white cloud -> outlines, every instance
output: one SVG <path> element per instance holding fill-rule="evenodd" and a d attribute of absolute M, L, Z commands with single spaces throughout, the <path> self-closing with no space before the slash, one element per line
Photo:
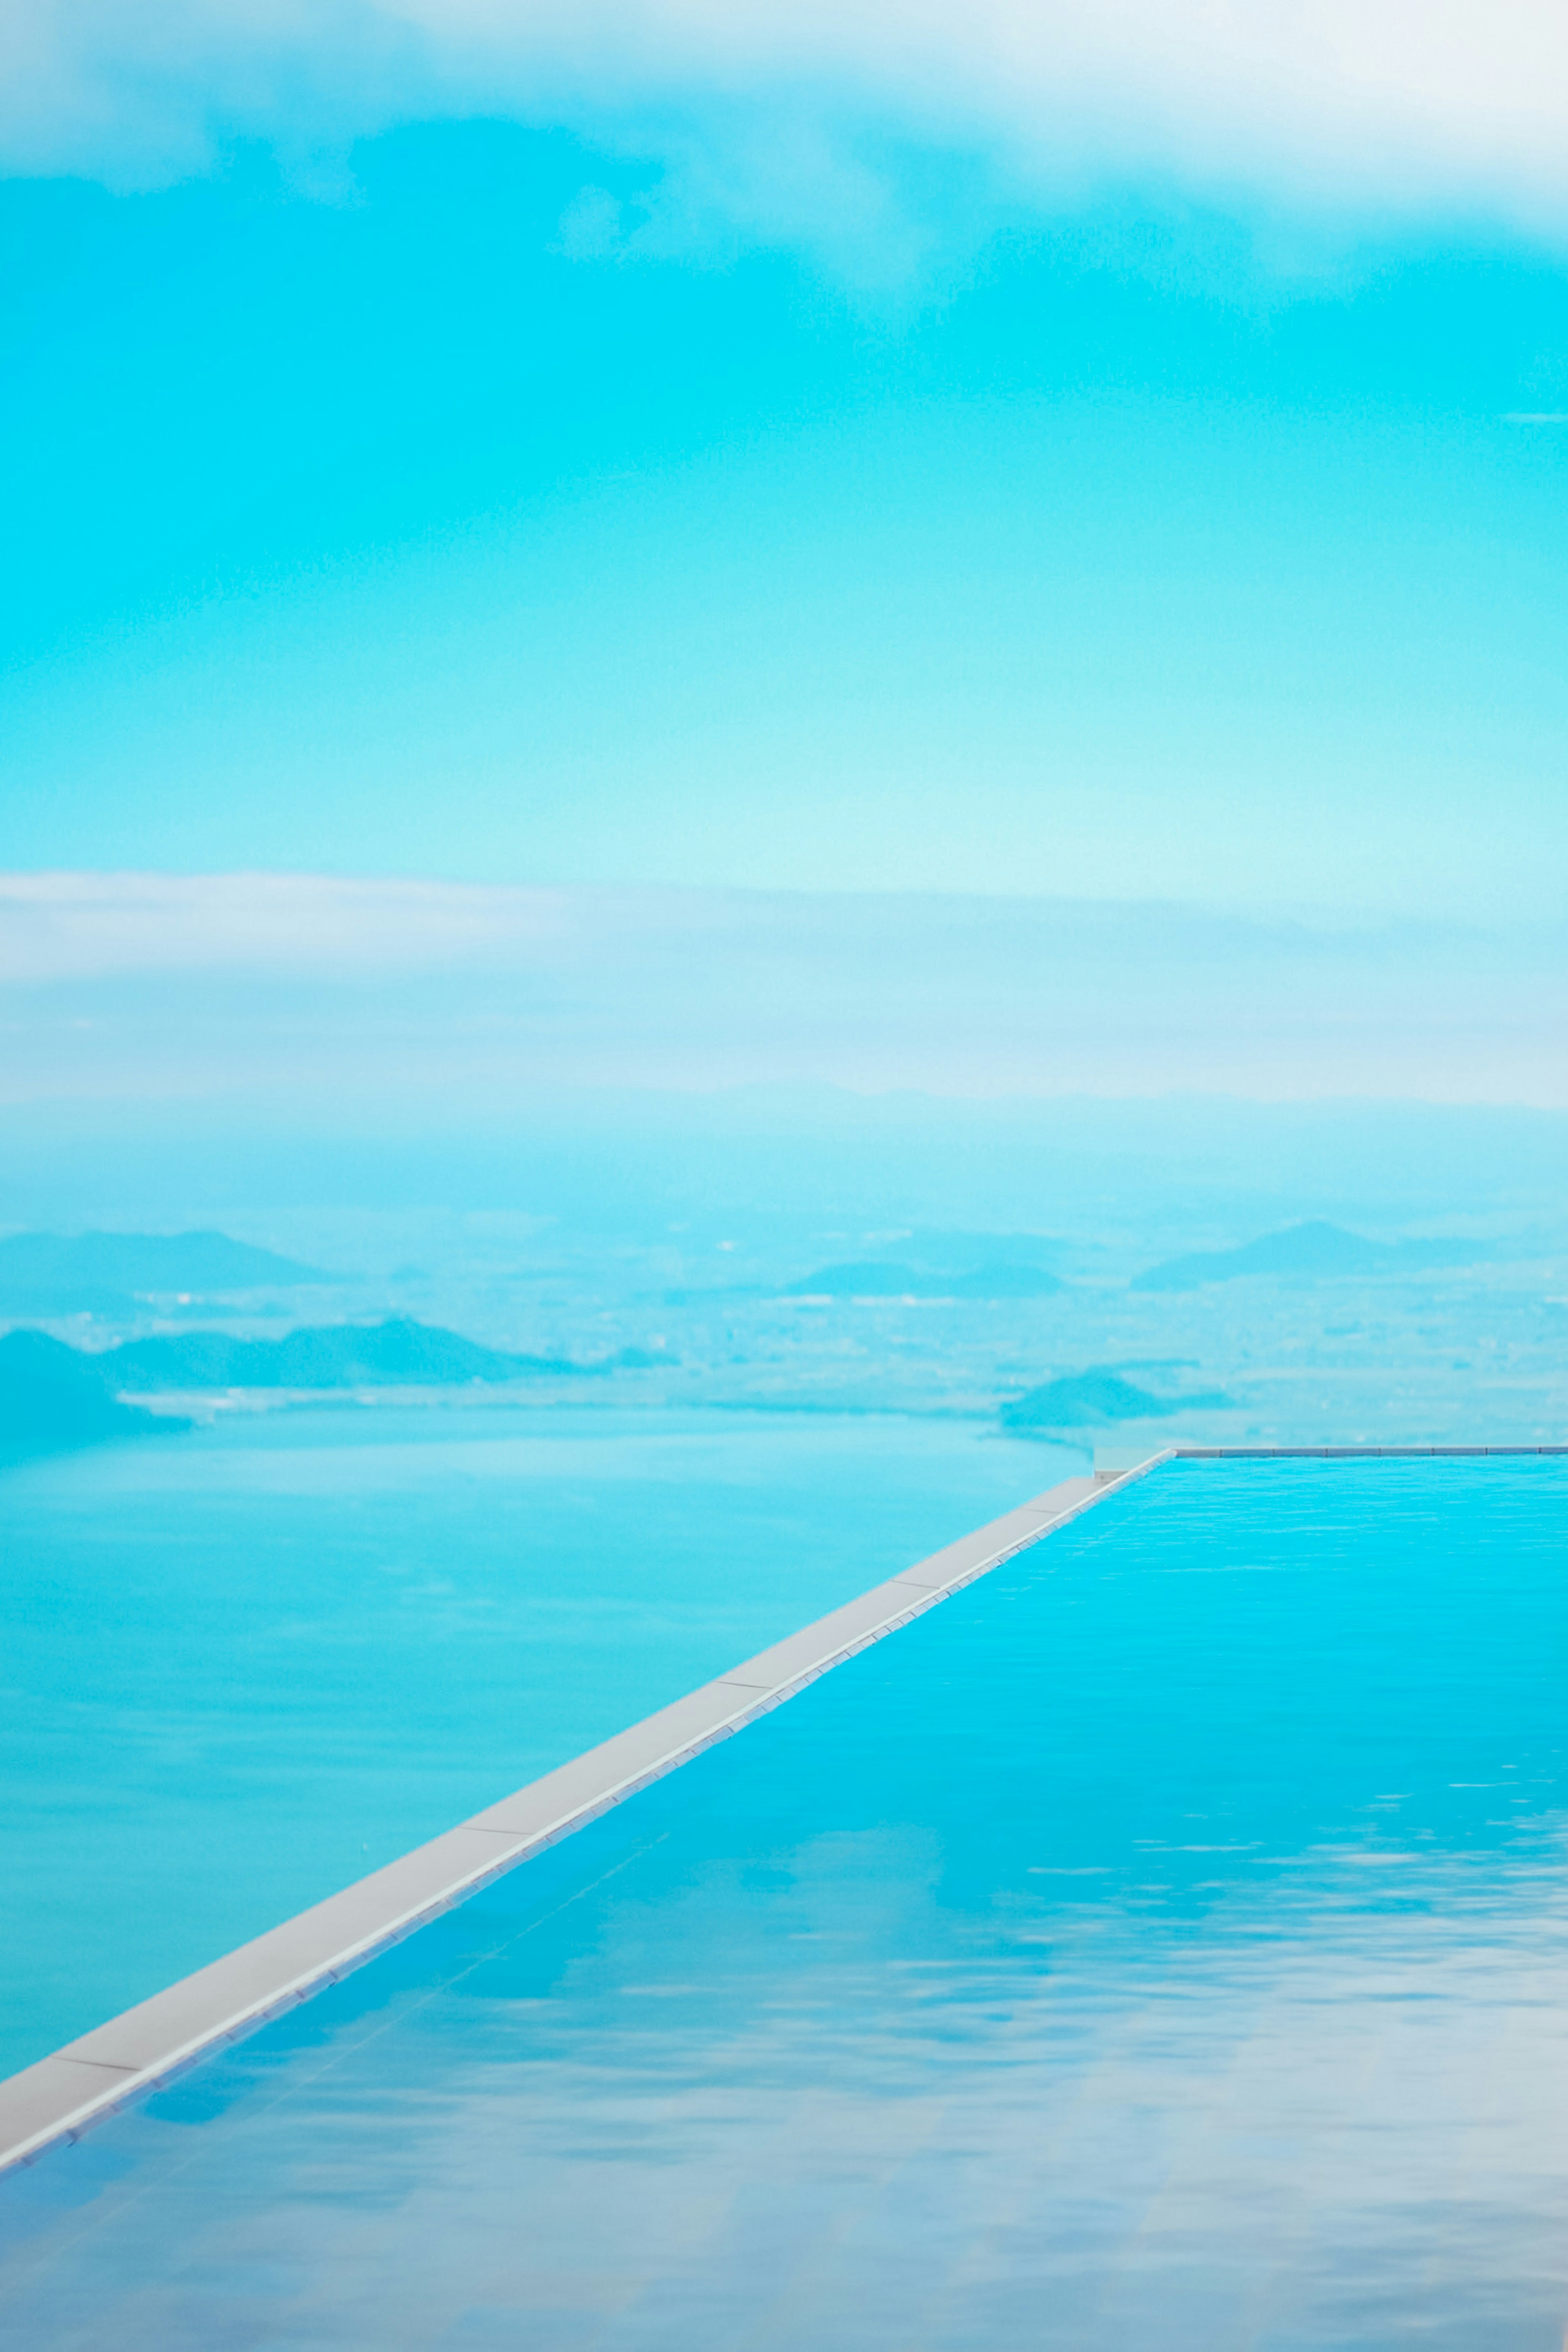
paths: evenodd
<path fill-rule="evenodd" d="M 0 1093 L 13 1105 L 69 1100 L 268 1102 L 436 1122 L 523 1103 L 539 1087 L 720 1088 L 750 1084 L 830 1084 L 868 1093 L 911 1087 L 950 1096 L 1159 1095 L 1185 1089 L 1282 1100 L 1341 1096 L 1568 1105 L 1568 965 L 1562 929 L 1304 925 L 1166 906 L 936 895 L 580 888 L 543 890 L 298 876 L 79 875 L 0 877 Z"/>
<path fill-rule="evenodd" d="M 225 132 L 255 131 L 304 157 L 401 119 L 486 110 L 623 134 L 668 158 L 746 226 L 797 228 L 831 185 L 834 202 L 876 206 L 875 188 L 856 190 L 853 125 L 873 125 L 1000 159 L 1010 183 L 1050 194 L 1111 173 L 1170 176 L 1192 189 L 1278 205 L 1478 212 L 1552 233 L 1568 225 L 1568 12 L 1537 0 L 191 0 L 153 8 L 122 0 L 5 0 L 0 10 L 0 160 L 15 170 L 71 170 L 145 184 L 198 169 Z"/>
<path fill-rule="evenodd" d="M 249 974 L 297 979 L 367 977 L 519 961 L 558 949 L 569 919 L 560 894 L 547 890 L 287 875 L 235 874 L 204 877 L 64 872 L 0 876 L 0 982 L 25 986 L 144 974 Z"/>

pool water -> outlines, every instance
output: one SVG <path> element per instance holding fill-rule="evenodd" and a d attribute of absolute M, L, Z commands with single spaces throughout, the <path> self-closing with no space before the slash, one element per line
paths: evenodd
<path fill-rule="evenodd" d="M 1568 2317 L 1568 1723 L 1565 1465 L 1559 1461 L 1173 1464 L 1112 1498 L 298 2010 L 88 2137 L 0 2182 L 0 2291 L 16 2341 L 30 2347 L 488 2347 L 649 2352 L 764 2347 L 1322 2352 L 1421 2343 L 1447 2352 L 1559 2352 Z"/>
<path fill-rule="evenodd" d="M 1072 1470 L 1083 1458 L 958 1423 L 862 1417 L 584 1412 L 450 1403 L 230 1415 L 209 1428 L 0 1471 L 0 2075 L 7 2074 L 440 1832 Z"/>

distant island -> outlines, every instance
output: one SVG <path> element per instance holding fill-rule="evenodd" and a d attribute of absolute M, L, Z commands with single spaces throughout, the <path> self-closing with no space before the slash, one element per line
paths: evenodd
<path fill-rule="evenodd" d="M 529 1376 L 589 1376 L 608 1371 L 622 1361 L 643 1362 L 640 1350 L 592 1363 L 494 1349 L 455 1333 L 402 1317 L 372 1324 L 299 1328 L 278 1339 L 248 1339 L 209 1329 L 126 1340 L 92 1358 L 120 1392 L 225 1389 L 329 1390 L 360 1386 L 435 1385 L 507 1382 Z"/>
<path fill-rule="evenodd" d="M 27 1232 L 0 1237 L 0 1317 L 55 1317 L 84 1313 L 125 1320 L 139 1313 L 139 1299 L 157 1296 L 221 1296 L 241 1291 L 330 1282 L 333 1276 L 275 1252 L 205 1229 L 175 1234 L 146 1234 L 93 1232 L 69 1236 Z"/>
<path fill-rule="evenodd" d="M 118 1439 L 189 1428 L 186 1421 L 121 1402 L 101 1367 L 102 1360 L 33 1330 L 14 1330 L 0 1336 L 0 1465 Z"/>
<path fill-rule="evenodd" d="M 190 1422 L 125 1402 L 126 1395 L 252 1389 L 308 1391 L 510 1382 L 531 1377 L 591 1377 L 674 1363 L 672 1355 L 630 1347 L 593 1362 L 494 1349 L 443 1328 L 396 1317 L 376 1324 L 300 1328 L 277 1339 L 247 1339 L 211 1329 L 132 1339 L 100 1350 L 78 1349 L 35 1329 L 16 1329 L 0 1336 L 0 1465 L 113 1438 L 188 1428 Z"/>
<path fill-rule="evenodd" d="M 1019 1433 L 1086 1427 L 1144 1418 L 1161 1417 L 1189 1409 L 1217 1409 L 1229 1406 L 1233 1401 L 1220 1391 L 1190 1394 L 1175 1399 L 1162 1398 L 1134 1384 L 1109 1368 L 1092 1368 L 1082 1373 L 1061 1377 L 1037 1387 L 1002 1407 L 999 1417 L 1005 1428 Z"/>
<path fill-rule="evenodd" d="M 1192 1254 L 1167 1260 L 1134 1276 L 1129 1287 L 1138 1291 L 1181 1291 L 1250 1276 L 1291 1276 L 1321 1277 L 1435 1270 L 1473 1264 L 1487 1255 L 1484 1244 L 1445 1239 L 1415 1240 L 1395 1244 L 1377 1243 L 1322 1220 L 1300 1223 L 1231 1250 Z"/>
<path fill-rule="evenodd" d="M 1047 1297 L 1065 1287 L 1060 1277 L 1040 1267 L 1015 1261 L 982 1266 L 961 1274 L 920 1269 L 907 1265 L 868 1260 L 831 1265 L 786 1286 L 779 1296 L 809 1297 L 1003 1300 Z"/>

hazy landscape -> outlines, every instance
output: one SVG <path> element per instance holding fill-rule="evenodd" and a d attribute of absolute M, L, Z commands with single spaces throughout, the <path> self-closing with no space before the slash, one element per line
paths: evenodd
<path fill-rule="evenodd" d="M 903 1413 L 1057 1435 L 1225 1443 L 1540 1442 L 1559 1433 L 1568 1407 L 1568 1233 L 1551 1181 L 1555 1120 L 1538 1116 L 1526 1152 L 1504 1114 L 1294 1114 L 1290 1181 L 1271 1166 L 1287 1114 L 1148 1106 L 1109 1135 L 1103 1108 L 1009 1134 L 995 1107 L 942 1108 L 917 1159 L 903 1148 L 922 1110 L 850 1106 L 838 1136 L 753 1133 L 748 1111 L 687 1114 L 685 1135 L 643 1125 L 580 1143 L 569 1183 L 549 1133 L 512 1153 L 383 1154 L 366 1205 L 287 1197 L 311 1180 L 327 1194 L 366 1180 L 366 1153 L 346 1145 L 334 1166 L 309 1153 L 281 1181 L 276 1155 L 256 1167 L 274 1197 L 219 1206 L 236 1155 L 192 1151 L 180 1181 L 204 1220 L 183 1231 L 18 1231 L 0 1243 L 0 1315 L 74 1351 L 49 1358 L 73 1393 L 202 1418 L 318 1396 L 523 1397 L 537 1410 Z M 0 1380 L 36 1387 L 38 1346 L 15 1338 L 0 1339 Z M 136 1173 L 143 1194 L 172 1176 L 154 1166 Z M 66 1389 L 58 1441 L 72 1443 Z"/>

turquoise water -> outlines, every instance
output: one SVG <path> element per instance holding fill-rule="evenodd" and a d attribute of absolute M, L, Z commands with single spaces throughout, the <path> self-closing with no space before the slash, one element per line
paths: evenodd
<path fill-rule="evenodd" d="M 577 1412 L 449 1404 L 231 1416 L 208 1429 L 0 1471 L 0 2074 L 7 2074 L 645 1714 L 1076 1467 L 1080 1460 L 953 1423 L 825 1417 Z"/>
<path fill-rule="evenodd" d="M 1446 2352 L 1561 2352 L 1568 2304 L 1568 1742 L 1565 1466 L 1531 1463 L 1174 1465 L 1113 1499 L 162 2095 L 0 2184 L 0 2286 L 14 2340 L 29 2347 L 528 2347 L 530 2352 L 694 2352 L 694 2347 L 1297 2352 L 1423 2345 Z"/>

